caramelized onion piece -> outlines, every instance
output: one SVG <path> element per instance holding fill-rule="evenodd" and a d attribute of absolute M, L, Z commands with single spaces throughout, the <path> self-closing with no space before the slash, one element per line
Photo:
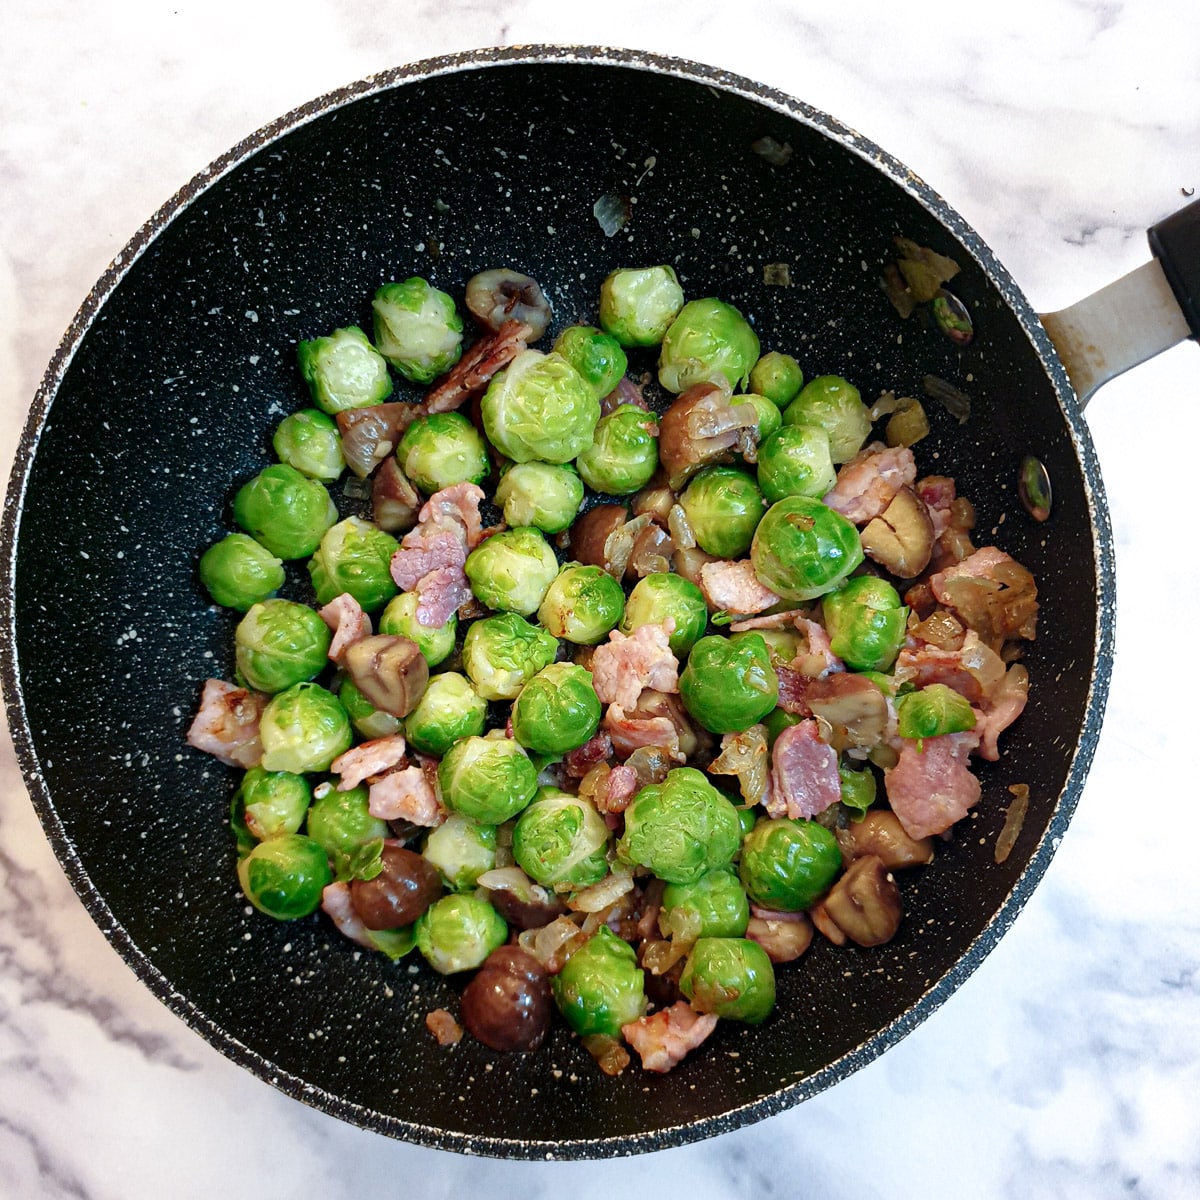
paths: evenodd
<path fill-rule="evenodd" d="M 374 707 L 397 717 L 405 717 L 414 709 L 428 683 L 428 668 L 426 660 L 415 642 L 400 636 L 376 634 L 359 639 L 346 648 L 341 663 L 357 687 Z"/>
<path fill-rule="evenodd" d="M 634 516 L 649 514 L 657 524 L 667 527 L 671 508 L 676 502 L 675 494 L 667 485 L 665 475 L 659 471 L 649 485 L 631 497 L 631 509 Z"/>

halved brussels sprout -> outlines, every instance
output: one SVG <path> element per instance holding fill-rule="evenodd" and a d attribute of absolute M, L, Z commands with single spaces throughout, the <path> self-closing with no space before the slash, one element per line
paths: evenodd
<path fill-rule="evenodd" d="M 670 650 L 680 659 L 686 656 L 707 627 L 709 615 L 706 601 L 698 586 L 677 574 L 656 572 L 643 577 L 633 588 L 628 597 L 620 624 L 621 631 L 628 635 L 642 624 L 661 624 L 669 617 L 675 622 L 674 630 L 669 636 Z"/>
<path fill-rule="evenodd" d="M 776 989 L 773 965 L 765 949 L 756 942 L 742 937 L 705 937 L 698 940 L 689 955 L 680 980 L 680 990 L 698 1011 L 751 1024 L 759 1024 L 769 1016 L 775 1007 Z"/>
<path fill-rule="evenodd" d="M 451 297 L 417 276 L 402 281 L 385 284 L 376 291 L 372 301 L 375 344 L 387 362 L 405 378 L 419 384 L 428 384 L 456 363 L 461 354 L 463 324 Z"/>
<path fill-rule="evenodd" d="M 684 294 L 674 270 L 669 264 L 646 268 L 621 268 L 610 273 L 600 287 L 599 318 L 601 326 L 623 346 L 651 346 L 659 344 L 684 304 Z"/>
<path fill-rule="evenodd" d="M 697 543 L 706 553 L 725 559 L 741 558 L 748 551 L 758 524 L 766 510 L 762 493 L 754 479 L 747 473 L 734 467 L 715 466 L 702 469 L 689 482 L 679 499 Z"/>
<path fill-rule="evenodd" d="M 574 325 L 562 330 L 551 348 L 569 361 L 592 388 L 598 398 L 603 398 L 612 392 L 624 375 L 627 368 L 627 357 L 616 337 L 595 327 L 586 325 Z"/>
<path fill-rule="evenodd" d="M 857 529 L 845 518 L 816 499 L 792 495 L 772 505 L 762 519 L 755 533 L 750 555 L 756 576 L 768 588 L 783 599 L 803 601 L 813 599 L 832 590 L 862 562 L 864 556 Z"/>
<path fill-rule="evenodd" d="M 255 908 L 279 920 L 291 920 L 310 915 L 320 906 L 323 890 L 333 879 L 325 852 L 315 841 L 301 834 L 291 833 L 261 842 L 239 861 L 237 872 L 243 893 Z"/>
<path fill-rule="evenodd" d="M 795 357 L 776 351 L 771 351 L 761 356 L 751 371 L 750 384 L 752 392 L 765 397 L 782 410 L 797 396 L 803 385 L 803 373 Z"/>
<path fill-rule="evenodd" d="M 836 471 L 833 465 L 827 433 L 819 425 L 783 425 L 759 446 L 757 461 L 757 478 L 763 494 L 770 504 L 793 495 L 820 498 L 827 494 L 836 482 Z"/>
<path fill-rule="evenodd" d="M 487 824 L 500 824 L 522 811 L 533 798 L 537 790 L 537 769 L 521 747 L 514 740 L 504 737 L 467 736 L 455 743 L 438 764 L 438 776 L 444 803 L 448 809 Z"/>
<path fill-rule="evenodd" d="M 823 375 L 810 380 L 783 413 L 784 425 L 815 425 L 824 429 L 828 436 L 833 464 L 840 464 L 854 457 L 869 436 L 871 428 L 870 412 L 863 403 L 858 389 L 840 376 Z"/>
<path fill-rule="evenodd" d="M 462 650 L 462 667 L 480 696 L 490 701 L 515 699 L 521 689 L 537 672 L 554 661 L 559 645 L 554 636 L 514 613 L 501 613 L 474 622 L 467 631 Z"/>
<path fill-rule="evenodd" d="M 461 482 L 479 483 L 487 476 L 490 466 L 486 446 L 483 439 L 470 420 L 459 411 L 420 415 L 410 425 L 403 435 L 396 453 L 399 464 L 406 477 L 428 495 Z"/>
<path fill-rule="evenodd" d="M 747 382 L 750 371 L 758 359 L 760 347 L 757 335 L 739 311 L 731 305 L 716 298 L 704 298 L 685 304 L 663 337 L 658 366 L 659 383 L 670 392 L 680 394 L 697 383 L 708 382 L 735 389 Z"/>
<path fill-rule="evenodd" d="M 515 861 L 534 882 L 546 887 L 567 884 L 580 888 L 599 882 L 607 874 L 610 833 L 602 815 L 587 799 L 552 788 L 538 789 L 537 796 L 519 816 L 513 830 L 512 850 Z"/>
<path fill-rule="evenodd" d="M 798 819 L 761 817 L 742 843 L 739 873 L 751 901 L 767 909 L 794 912 L 810 908 L 830 887 L 841 869 L 842 857 L 834 834 L 815 821 Z"/>
<path fill-rule="evenodd" d="M 554 552 L 537 529 L 530 527 L 518 527 L 500 532 L 486 539 L 468 555 L 464 570 L 473 595 L 488 608 L 528 616 L 537 610 L 559 570 L 559 564 Z"/>
<path fill-rule="evenodd" d="M 601 705 L 592 684 L 592 675 L 584 668 L 568 661 L 548 665 L 524 686 L 514 703 L 511 714 L 514 739 L 536 754 L 558 758 L 586 742 L 596 733 L 601 717 Z"/>
<path fill-rule="evenodd" d="M 422 697 L 404 721 L 405 735 L 412 746 L 423 753 L 440 758 L 461 738 L 484 733 L 486 723 L 487 705 L 463 675 L 449 670 L 431 677 Z"/>
<path fill-rule="evenodd" d="M 457 614 L 452 614 L 443 626 L 426 626 L 418 620 L 417 609 L 420 602 L 420 595 L 416 591 L 402 593 L 390 600 L 379 619 L 379 633 L 408 638 L 418 646 L 429 667 L 435 667 L 447 659 L 455 648 L 458 624 Z"/>
<path fill-rule="evenodd" d="M 891 668 L 906 638 L 908 608 L 903 605 L 895 587 L 881 577 L 864 575 L 849 580 L 834 592 L 826 594 L 822 601 L 823 622 L 830 637 L 832 651 L 853 670 L 886 672 Z"/>
<path fill-rule="evenodd" d="M 449 889 L 460 892 L 473 890 L 480 875 L 496 866 L 497 830 L 494 825 L 484 824 L 457 813 L 451 813 L 443 823 L 429 832 L 422 851 L 423 857 L 437 868 Z"/>
<path fill-rule="evenodd" d="M 602 926 L 575 952 L 551 980 L 556 1005 L 571 1029 L 580 1036 L 603 1035 L 617 1039 L 623 1025 L 636 1021 L 646 1010 L 644 978 L 632 947 L 613 933 L 606 925 Z"/>
<path fill-rule="evenodd" d="M 248 534 L 230 533 L 209 547 L 200 558 L 198 569 L 201 582 L 215 603 L 225 607 L 244 612 L 254 605 L 268 599 L 283 585 L 286 576 L 281 560 Z"/>
<path fill-rule="evenodd" d="M 235 657 L 238 674 L 251 689 L 268 694 L 280 692 L 299 682 L 315 678 L 328 663 L 328 653 L 332 636 L 329 628 L 316 611 L 306 605 L 276 597 L 252 606 L 241 619 L 235 632 Z"/>
<path fill-rule="evenodd" d="M 306 476 L 324 481 L 334 481 L 341 477 L 346 465 L 341 446 L 341 437 L 336 423 L 327 413 L 315 408 L 307 408 L 291 414 L 282 420 L 273 434 L 272 445 L 277 457 Z"/>
<path fill-rule="evenodd" d="M 705 728 L 718 734 L 741 732 L 761 720 L 777 706 L 779 685 L 766 643 L 757 632 L 748 632 L 731 637 L 712 635 L 701 638 L 693 647 L 679 679 L 680 696 L 690 715 Z"/>
<path fill-rule="evenodd" d="M 477 969 L 492 951 L 505 943 L 508 933 L 507 924 L 488 901 L 473 893 L 452 893 L 436 901 L 417 920 L 414 927 L 417 948 L 430 966 L 442 975 Z"/>
<path fill-rule="evenodd" d="M 581 645 L 593 645 L 602 641 L 621 619 L 625 604 L 625 595 L 619 583 L 599 566 L 570 563 L 563 567 L 550 585 L 537 611 L 538 619 L 542 626 L 554 636 Z"/>
<path fill-rule="evenodd" d="M 495 493 L 495 502 L 502 506 L 505 523 L 511 527 L 530 526 L 549 534 L 561 532 L 570 527 L 584 498 L 584 485 L 576 470 L 570 465 L 531 461 L 526 463 L 517 463 L 508 468 L 501 477 Z"/>
<path fill-rule="evenodd" d="M 328 414 L 376 405 L 387 399 L 394 388 L 385 359 L 372 345 L 361 328 L 350 326 L 336 330 L 330 335 L 300 341 L 297 348 L 300 373 L 309 387 L 314 404 L 322 411 Z"/>
<path fill-rule="evenodd" d="M 338 518 L 337 509 L 326 487 L 317 480 L 309 478 L 284 462 L 266 467 L 238 490 L 233 501 L 234 518 L 239 526 L 279 559 L 288 560 L 306 557 L 316 550 L 324 533 Z"/>
<path fill-rule="evenodd" d="M 318 604 L 323 606 L 345 592 L 351 595 L 366 613 L 374 612 L 397 594 L 399 589 L 390 572 L 390 563 L 399 546 L 397 539 L 374 524 L 359 517 L 352 516 L 331 525 L 307 566 Z"/>
<path fill-rule="evenodd" d="M 648 483 L 658 466 L 657 425 L 654 415 L 632 404 L 622 404 L 598 420 L 591 443 L 582 449 L 576 459 L 576 467 L 584 482 L 596 492 L 614 495 L 627 495 L 637 491 Z"/>
<path fill-rule="evenodd" d="M 353 739 L 351 723 L 345 710 L 334 695 L 316 683 L 300 682 L 272 697 L 265 707 L 260 720 L 260 733 L 263 749 L 261 764 L 268 771 L 284 770 L 299 774 L 327 770 L 334 759 L 350 747 Z"/>

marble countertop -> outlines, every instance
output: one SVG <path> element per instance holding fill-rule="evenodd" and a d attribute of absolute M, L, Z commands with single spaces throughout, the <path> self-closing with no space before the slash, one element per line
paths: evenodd
<path fill-rule="evenodd" d="M 1079 811 L 1041 886 L 998 948 L 933 1017 L 872 1065 L 798 1108 L 719 1139 L 635 1159 L 565 1165 L 472 1160 L 369 1135 L 293 1101 L 221 1057 L 146 991 L 85 914 L 43 837 L 6 738 L 0 765 L 0 1197 L 27 1197 L 493 1195 L 601 1197 L 619 1193 L 731 1197 L 1179 1197 L 1200 1195 L 1200 873 L 1183 837 L 1198 793 L 1187 756 L 1194 670 L 1189 660 L 1200 578 L 1185 520 L 1194 470 L 1186 434 L 1200 391 L 1200 353 L 1184 344 L 1105 387 L 1087 411 L 1111 502 L 1119 571 L 1118 650 L 1105 726 Z M 761 80 L 838 116 L 911 166 L 967 218 L 1043 312 L 1068 304 L 1146 260 L 1145 230 L 1200 186 L 1200 10 L 1192 0 L 1010 0 L 980 17 L 973 6 L 756 0 L 567 5 L 558 0 L 293 1 L 287 5 L 219 0 L 104 5 L 48 0 L 8 20 L 0 47 L 0 459 L 7 467 L 45 364 L 86 292 L 142 221 L 185 181 L 245 134 L 311 97 L 391 65 L 484 45 L 543 42 L 627 45 L 696 59 Z"/>

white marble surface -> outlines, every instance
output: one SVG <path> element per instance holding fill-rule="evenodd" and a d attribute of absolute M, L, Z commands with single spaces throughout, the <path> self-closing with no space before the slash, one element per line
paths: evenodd
<path fill-rule="evenodd" d="M 1200 1195 L 1200 869 L 1185 830 L 1194 826 L 1194 652 L 1200 570 L 1187 526 L 1194 461 L 1187 436 L 1200 393 L 1200 351 L 1183 345 L 1106 387 L 1088 410 L 1112 505 L 1121 583 L 1117 657 L 1107 721 L 1080 810 L 1040 889 L 997 950 L 933 1018 L 872 1066 L 796 1110 L 712 1141 L 631 1161 L 549 1165 L 477 1161 L 404 1145 L 357 1130 L 296 1103 L 224 1060 L 147 993 L 85 915 L 43 838 L 6 740 L 0 759 L 0 1197 L 402 1196 L 667 1194 L 700 1197 L 1183 1197 Z M 566 3 L 561 0 L 294 1 L 279 6 L 242 0 L 8 3 L 0 59 L 0 451 L 6 469 L 43 368 L 82 297 L 137 226 L 185 180 L 249 131 L 316 94 L 391 65 L 453 50 L 530 41 L 623 44 L 695 58 L 760 79 L 841 117 L 909 164 L 967 217 L 1044 312 L 1067 303 L 1139 264 L 1147 255 L 1143 230 L 1200 185 L 1200 10 L 1193 0 L 1012 0 L 997 6 L 864 2 L 836 6 L 783 0 Z"/>

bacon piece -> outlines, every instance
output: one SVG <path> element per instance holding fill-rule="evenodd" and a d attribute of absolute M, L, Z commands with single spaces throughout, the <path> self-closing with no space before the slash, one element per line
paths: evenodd
<path fill-rule="evenodd" d="M 808 610 L 796 609 L 781 612 L 749 617 L 731 623 L 729 627 L 731 632 L 740 632 L 758 630 L 769 630 L 780 631 L 799 626 L 800 619 L 808 617 Z"/>
<path fill-rule="evenodd" d="M 956 498 L 956 485 L 952 478 L 945 476 L 927 476 L 916 482 L 914 491 L 925 504 L 931 518 L 935 540 L 940 537 L 950 525 L 952 517 L 951 506 Z"/>
<path fill-rule="evenodd" d="M 964 559 L 930 576 L 929 584 L 934 596 L 964 624 L 977 632 L 983 641 L 998 652 L 1005 640 L 1013 638 L 1033 639 L 1036 635 L 1038 606 L 1036 583 L 1028 570 L 997 547 L 987 546 L 975 551 Z"/>
<path fill-rule="evenodd" d="M 791 664 L 793 669 L 812 678 L 823 678 L 831 673 L 845 670 L 845 664 L 832 650 L 829 634 L 822 624 L 802 616 L 795 621 L 796 626 L 806 644 L 799 652 Z"/>
<path fill-rule="evenodd" d="M 915 743 L 906 742 L 900 752 L 898 762 L 883 775 L 889 804 L 908 836 L 917 839 L 943 833 L 964 816 L 981 796 L 981 785 L 965 763 L 979 741 L 979 733 L 973 730 L 924 739 L 919 749 Z"/>
<path fill-rule="evenodd" d="M 969 630 L 958 650 L 943 650 L 935 646 L 907 644 L 902 648 L 896 660 L 895 671 L 900 680 L 913 683 L 918 688 L 935 683 L 944 684 L 962 695 L 975 706 L 983 703 L 1002 683 L 1005 673 L 1005 665 L 998 655 L 982 642 L 974 630 Z"/>
<path fill-rule="evenodd" d="M 370 949 L 376 949 L 369 932 L 352 903 L 352 893 L 349 882 L 331 882 L 322 891 L 321 907 L 331 919 L 340 932 L 352 941 Z"/>
<path fill-rule="evenodd" d="M 370 777 L 383 775 L 405 762 L 406 742 L 403 734 L 393 734 L 360 743 L 343 753 L 331 763 L 330 771 L 341 776 L 336 790 L 345 791 L 353 789 Z"/>
<path fill-rule="evenodd" d="M 455 1019 L 449 1011 L 443 1008 L 430 1011 L 426 1016 L 425 1021 L 426 1027 L 441 1047 L 456 1044 L 461 1040 L 463 1033 L 463 1028 Z"/>
<path fill-rule="evenodd" d="M 669 637 L 674 629 L 674 621 L 669 618 L 662 625 L 647 624 L 637 627 L 632 635 L 626 636 L 616 629 L 610 633 L 608 642 L 597 646 L 592 656 L 591 667 L 594 690 L 603 704 L 617 704 L 626 710 L 634 708 L 644 688 L 666 693 L 678 693 L 678 662 L 669 646 Z"/>
<path fill-rule="evenodd" d="M 447 817 L 427 772 L 419 764 L 395 770 L 370 785 L 368 807 L 371 815 L 387 821 L 403 820 L 415 825 L 428 828 L 439 826 Z"/>
<path fill-rule="evenodd" d="M 418 624 L 431 628 L 442 628 L 460 607 L 473 597 L 462 567 L 446 566 L 434 570 L 423 576 L 416 585 L 416 591 L 419 598 L 415 613 Z"/>
<path fill-rule="evenodd" d="M 811 712 L 807 699 L 808 688 L 813 681 L 811 677 L 789 667 L 776 665 L 775 670 L 779 685 L 777 706 L 792 715 L 810 716 Z"/>
<path fill-rule="evenodd" d="M 260 764 L 263 751 L 259 733 L 259 722 L 268 697 L 219 679 L 211 678 L 204 683 L 199 708 L 188 729 L 186 740 L 189 745 L 213 756 L 227 765 L 248 769 Z"/>
<path fill-rule="evenodd" d="M 434 385 L 426 395 L 422 408 L 429 413 L 444 412 L 459 408 L 467 399 L 483 391 L 493 376 L 505 367 L 525 348 L 533 330 L 527 323 L 511 319 L 503 322 L 494 334 L 480 338 L 462 356 L 458 363 Z"/>
<path fill-rule="evenodd" d="M 690 1052 L 704 1042 L 716 1028 L 719 1019 L 714 1015 L 699 1013 L 682 999 L 671 1006 L 622 1026 L 621 1034 L 640 1056 L 644 1070 L 660 1073 L 667 1073 Z"/>
<path fill-rule="evenodd" d="M 1022 713 L 1027 703 L 1029 680 L 1027 669 L 1019 663 L 1010 667 L 982 710 L 975 709 L 977 719 L 975 731 L 980 736 L 979 757 L 989 761 L 996 761 L 999 757 L 998 738 Z"/>
<path fill-rule="evenodd" d="M 917 479 L 914 454 L 908 447 L 888 447 L 879 442 L 872 442 L 839 469 L 834 487 L 823 498 L 823 502 L 856 525 L 861 526 L 883 513 L 902 487 L 912 484 Z"/>
<path fill-rule="evenodd" d="M 468 548 L 474 548 L 482 539 L 482 524 L 479 507 L 486 495 L 478 485 L 468 482 L 462 482 L 442 489 L 432 495 L 419 511 L 418 517 L 419 523 L 433 523 L 441 525 L 446 521 L 456 521 L 463 527 Z"/>
<path fill-rule="evenodd" d="M 768 811 L 772 816 L 785 815 L 791 818 L 812 818 L 840 800 L 841 790 L 837 755 L 833 748 L 821 740 L 817 720 L 808 718 L 783 730 L 776 739 L 772 752 L 772 778 L 774 795 Z"/>
<path fill-rule="evenodd" d="M 361 639 L 372 635 L 372 625 L 370 617 L 364 613 L 358 601 L 348 593 L 342 593 L 320 609 L 319 614 L 334 634 L 328 653 L 329 659 L 337 663 L 348 646 Z"/>
<path fill-rule="evenodd" d="M 422 523 L 405 534 L 390 563 L 390 571 L 393 579 L 403 591 L 413 591 L 423 577 L 434 571 L 448 567 L 461 570 L 466 560 L 466 544 L 464 531 L 456 521 L 443 524 Z"/>
<path fill-rule="evenodd" d="M 929 582 L 935 596 L 941 603 L 947 603 L 948 598 L 944 589 L 945 581 L 964 577 L 975 578 L 993 578 L 996 566 L 1015 561 L 1006 552 L 994 546 L 987 546 L 977 550 L 967 558 L 931 576 Z"/>
<path fill-rule="evenodd" d="M 571 778 L 583 779 L 595 765 L 607 760 L 612 753 L 612 743 L 608 735 L 601 730 L 582 745 L 568 752 L 563 759 L 563 770 Z"/>
<path fill-rule="evenodd" d="M 734 561 L 718 560 L 704 563 L 700 569 L 700 587 L 710 608 L 714 610 L 744 614 L 758 613 L 780 602 L 780 598 L 761 583 L 755 573 L 751 560 Z"/>
<path fill-rule="evenodd" d="M 609 771 L 601 786 L 593 795 L 594 803 L 599 811 L 606 814 L 624 812 L 630 802 L 639 790 L 639 780 L 636 771 L 630 766 L 622 764 L 614 767 Z"/>
<path fill-rule="evenodd" d="M 640 747 L 659 747 L 664 749 L 674 761 L 681 763 L 686 761 L 686 756 L 681 752 L 678 729 L 669 716 L 640 716 L 636 714 L 627 714 L 620 704 L 612 703 L 607 708 L 603 723 L 615 752 L 622 757 L 627 757 Z"/>

